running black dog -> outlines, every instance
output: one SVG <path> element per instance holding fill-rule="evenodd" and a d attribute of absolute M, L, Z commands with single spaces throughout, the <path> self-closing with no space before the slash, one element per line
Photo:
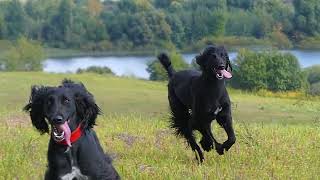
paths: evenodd
<path fill-rule="evenodd" d="M 120 179 L 118 174 L 112 165 L 111 158 L 104 153 L 96 135 L 92 128 L 95 124 L 95 121 L 100 111 L 93 98 L 92 94 L 87 91 L 83 84 L 79 83 L 75 83 L 69 80 L 64 80 L 61 86 L 57 87 L 33 86 L 29 102 L 24 108 L 24 110 L 30 112 L 32 123 L 41 134 L 45 133 L 49 133 L 49 127 L 46 118 L 51 126 L 51 136 L 48 149 L 48 168 L 45 177 L 46 180 L 69 179 L 74 179 L 78 180 L 87 179 Z"/>
<path fill-rule="evenodd" d="M 158 57 L 161 63 L 167 71 L 169 77 L 168 90 L 168 97 L 172 115 L 172 128 L 176 129 L 176 134 L 185 137 L 192 150 L 197 152 L 196 157 L 202 163 L 204 159 L 203 153 L 196 142 L 193 131 L 197 130 L 203 135 L 200 144 L 205 151 L 209 151 L 215 147 L 216 152 L 221 155 L 224 154 L 224 150 L 228 151 L 235 142 L 236 140 L 232 124 L 231 105 L 228 93 L 226 89 L 224 79 L 232 77 L 231 73 L 232 69 L 228 54 L 224 47 L 219 47 L 211 45 L 206 47 L 202 53 L 196 57 L 196 63 L 200 65 L 202 72 L 194 70 L 186 70 L 178 72 L 175 72 L 172 66 L 169 57 L 165 54 L 160 54 Z M 211 130 L 211 122 L 215 119 L 224 128 L 228 136 L 228 140 L 221 144 L 216 141 Z"/>

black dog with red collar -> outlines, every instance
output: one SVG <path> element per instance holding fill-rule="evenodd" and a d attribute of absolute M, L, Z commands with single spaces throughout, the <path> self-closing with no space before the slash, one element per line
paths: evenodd
<path fill-rule="evenodd" d="M 33 86 L 29 103 L 24 108 L 24 110 L 30 112 L 32 123 L 40 133 L 49 133 L 49 127 L 46 118 L 51 126 L 51 136 L 48 149 L 48 168 L 45 177 L 46 180 L 66 179 L 121 179 L 112 164 L 111 158 L 104 153 L 102 148 L 96 135 L 92 128 L 95 124 L 95 121 L 100 111 L 93 98 L 92 94 L 87 91 L 83 84 L 79 83 L 75 83 L 69 80 L 64 80 L 61 86 L 57 87 L 39 86 Z"/>

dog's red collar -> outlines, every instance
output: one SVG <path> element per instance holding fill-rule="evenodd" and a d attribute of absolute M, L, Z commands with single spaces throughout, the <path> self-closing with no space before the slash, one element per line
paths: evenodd
<path fill-rule="evenodd" d="M 82 135 L 82 132 L 83 134 L 81 127 L 81 123 L 71 134 L 71 135 L 70 139 L 71 143 L 72 144 L 78 140 Z M 63 145 L 68 145 L 65 139 L 64 140 L 57 142 L 56 140 L 56 143 Z"/>

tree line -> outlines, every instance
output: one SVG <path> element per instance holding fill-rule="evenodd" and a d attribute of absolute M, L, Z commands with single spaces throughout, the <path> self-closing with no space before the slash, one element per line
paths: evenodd
<path fill-rule="evenodd" d="M 76 48 L 90 50 L 109 50 L 113 48 L 132 49 L 153 49 L 157 47 L 172 47 L 185 48 L 204 41 L 213 41 L 218 37 L 250 37 L 263 40 L 269 40 L 277 46 L 287 48 L 304 41 L 308 37 L 319 41 L 320 25 L 320 1 L 316 0 L 203 0 L 123 0 L 116 1 L 112 0 L 101 1 L 97 0 L 27 0 L 22 2 L 18 0 L 0 1 L 0 39 L 15 40 L 22 36 L 42 42 L 45 46 L 61 48 Z"/>

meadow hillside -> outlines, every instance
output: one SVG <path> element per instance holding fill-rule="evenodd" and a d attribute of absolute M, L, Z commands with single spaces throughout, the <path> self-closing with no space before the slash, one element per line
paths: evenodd
<path fill-rule="evenodd" d="M 168 109 L 166 83 L 156 82 L 90 74 L 64 74 L 24 73 L 0 73 L 0 179 L 42 179 L 46 166 L 46 154 L 49 135 L 40 136 L 31 125 L 29 117 L 22 111 L 22 107 L 28 102 L 31 85 L 37 84 L 57 86 L 65 78 L 83 82 L 87 88 L 95 97 L 104 114 L 98 118 L 95 129 L 104 148 L 114 159 L 114 165 L 124 179 L 281 179 L 320 179 L 320 157 L 319 153 L 320 143 L 320 102 L 314 99 L 308 100 L 267 97 L 258 96 L 234 90 L 229 91 L 231 96 L 235 129 L 237 137 L 237 142 L 225 156 L 219 156 L 213 151 L 205 154 L 206 160 L 202 165 L 198 165 L 191 150 L 187 148 L 183 140 L 176 138 L 168 127 Z M 213 123 L 214 134 L 221 143 L 226 137 L 223 130 Z"/>

